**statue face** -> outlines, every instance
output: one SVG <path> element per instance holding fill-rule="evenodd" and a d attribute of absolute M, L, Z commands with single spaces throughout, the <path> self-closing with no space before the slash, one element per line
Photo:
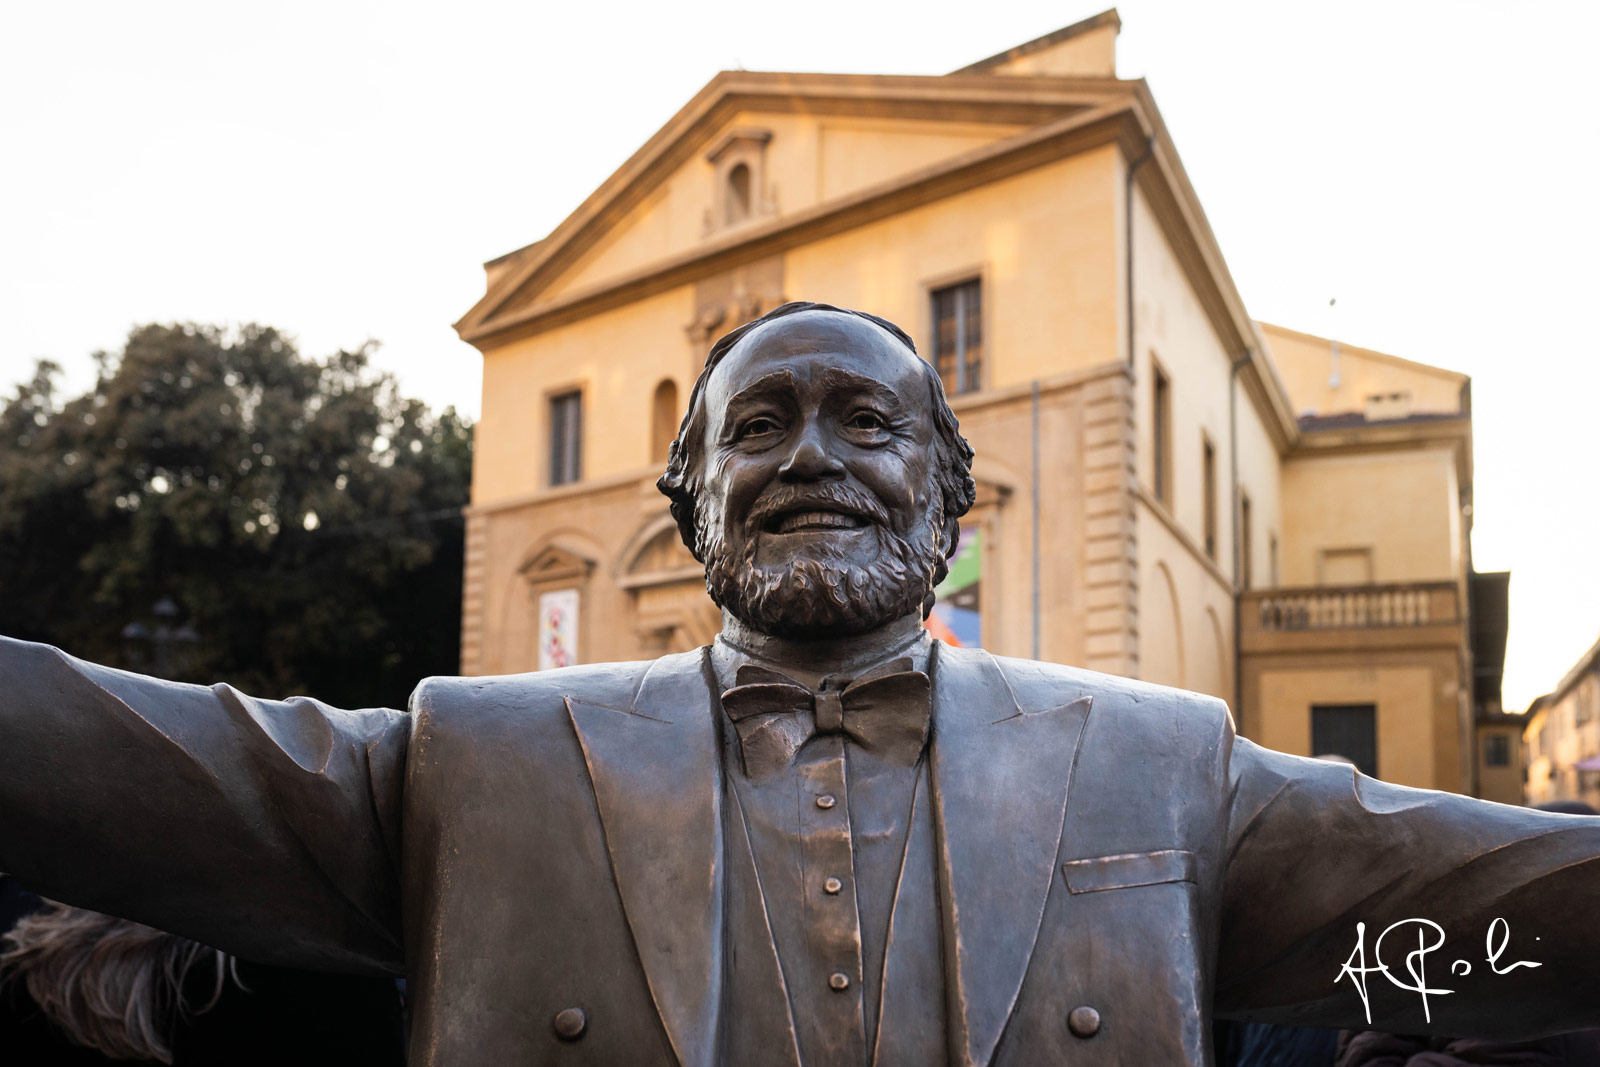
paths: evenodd
<path fill-rule="evenodd" d="M 696 512 L 712 598 L 759 631 L 785 636 L 824 636 L 863 632 L 920 609 L 942 555 L 942 517 L 931 471 L 933 435 L 932 398 L 925 364 L 883 330 L 855 316 L 814 310 L 789 316 L 753 331 L 716 367 L 706 384 L 704 466 Z"/>

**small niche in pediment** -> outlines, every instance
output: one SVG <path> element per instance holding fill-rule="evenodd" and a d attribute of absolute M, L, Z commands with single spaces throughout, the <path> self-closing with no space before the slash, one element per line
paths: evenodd
<path fill-rule="evenodd" d="M 771 130 L 742 126 L 729 129 L 713 143 L 705 158 L 711 164 L 714 184 L 711 209 L 707 212 L 705 230 L 708 236 L 776 213 L 775 197 L 768 185 L 766 170 L 766 148 L 772 137 Z"/>

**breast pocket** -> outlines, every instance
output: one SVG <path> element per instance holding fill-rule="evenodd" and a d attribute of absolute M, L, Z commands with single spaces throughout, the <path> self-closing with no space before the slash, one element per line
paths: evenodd
<path fill-rule="evenodd" d="M 1196 883 L 1196 859 L 1191 851 L 1171 849 L 1148 852 L 1120 854 L 1075 860 L 1064 863 L 1062 869 L 1069 891 L 1074 895 L 1126 888 L 1175 882 Z"/>

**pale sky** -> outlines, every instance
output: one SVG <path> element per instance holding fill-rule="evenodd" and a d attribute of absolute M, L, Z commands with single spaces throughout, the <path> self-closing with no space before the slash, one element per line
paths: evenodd
<path fill-rule="evenodd" d="M 380 339 L 379 363 L 430 404 L 479 410 L 480 359 L 449 327 L 483 290 L 482 261 L 543 236 L 720 69 L 940 74 L 1099 11 L 1095 2 L 916 3 L 816 0 L 803 4 L 341 3 L 144 3 L 10 4 L 0 45 L 0 382 L 7 393 L 43 355 L 66 365 L 71 390 L 88 385 L 91 350 L 117 347 L 135 322 L 263 322 L 296 335 L 309 355 Z M 1595 193 L 1600 3 L 1333 2 L 1129 0 L 1120 4 L 1119 75 L 1147 77 L 1252 315 L 1473 375 L 1476 437 L 1475 565 L 1514 572 L 1505 700 L 1515 709 L 1552 687 L 1600 633 L 1600 498 L 1592 486 L 1600 349 L 1590 325 L 1600 284 L 1600 200 Z"/>

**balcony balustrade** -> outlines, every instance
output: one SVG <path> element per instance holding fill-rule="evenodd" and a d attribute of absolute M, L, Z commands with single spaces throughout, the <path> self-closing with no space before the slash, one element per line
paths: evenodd
<path fill-rule="evenodd" d="M 1420 636 L 1423 631 L 1454 630 L 1462 625 L 1458 588 L 1454 582 L 1443 581 L 1267 589 L 1245 593 L 1240 608 L 1245 651 L 1270 647 L 1288 649 L 1281 643 L 1286 639 L 1299 648 L 1341 635 L 1364 644 L 1384 640 L 1380 631 L 1410 631 Z"/>

